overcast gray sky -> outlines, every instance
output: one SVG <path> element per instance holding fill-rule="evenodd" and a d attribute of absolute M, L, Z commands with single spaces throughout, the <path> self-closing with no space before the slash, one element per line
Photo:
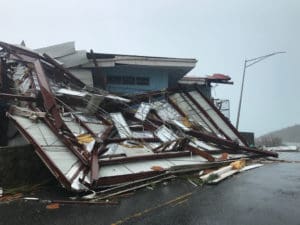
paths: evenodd
<path fill-rule="evenodd" d="M 98 52 L 104 52 L 161 56 L 197 58 L 198 62 L 197 67 L 189 74 L 196 75 L 203 75 L 215 73 L 222 73 L 230 75 L 235 83 L 233 86 L 218 85 L 213 92 L 214 96 L 221 98 L 228 98 L 231 102 L 231 119 L 235 125 L 242 76 L 243 62 L 245 58 L 252 58 L 276 51 L 287 51 L 287 53 L 269 58 L 247 69 L 244 97 L 240 122 L 240 130 L 255 131 L 257 136 L 273 130 L 300 123 L 300 88 L 300 70 L 299 66 L 300 54 L 300 1 L 296 0 L 155 0 L 148 1 L 136 0 L 103 1 L 99 0 L 71 1 L 11 0 L 0 0 L 1 29 L 0 27 L 1 40 L 11 43 L 19 43 L 24 39 L 28 47 L 36 48 L 68 41 L 76 41 L 77 48 L 88 50 L 92 48 Z"/>

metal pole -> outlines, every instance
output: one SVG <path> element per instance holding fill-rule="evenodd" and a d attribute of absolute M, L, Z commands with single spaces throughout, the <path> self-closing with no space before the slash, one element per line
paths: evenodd
<path fill-rule="evenodd" d="M 246 70 L 246 68 L 251 66 L 265 59 L 278 54 L 287 53 L 285 52 L 276 52 L 266 55 L 251 59 L 247 60 L 247 58 L 244 63 L 243 77 L 242 82 L 240 97 L 239 102 L 238 112 L 236 125 L 236 129 L 238 130 L 240 115 L 241 106 L 242 102 L 243 90 L 244 86 L 244 82 Z M 247 65 L 248 62 L 250 62 L 251 63 Z"/>
<path fill-rule="evenodd" d="M 246 70 L 247 59 L 246 61 L 245 59 L 244 64 L 243 74 L 242 83 L 239 102 L 238 112 L 236 126 L 237 131 L 238 129 L 239 123 L 240 113 L 242 101 L 243 91 L 244 86 L 244 82 Z"/>

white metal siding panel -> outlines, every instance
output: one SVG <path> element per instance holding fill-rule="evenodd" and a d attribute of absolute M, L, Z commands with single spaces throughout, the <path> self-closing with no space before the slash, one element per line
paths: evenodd
<path fill-rule="evenodd" d="M 239 144 L 244 145 L 240 139 L 239 138 L 220 116 L 218 114 L 206 101 L 197 91 L 191 91 L 190 93 L 195 100 L 201 105 L 208 114 L 215 122 L 224 133 L 233 140 L 238 140 L 239 142 Z"/>
<path fill-rule="evenodd" d="M 69 69 L 70 72 L 84 83 L 88 86 L 93 86 L 93 79 L 91 70 L 87 69 Z"/>

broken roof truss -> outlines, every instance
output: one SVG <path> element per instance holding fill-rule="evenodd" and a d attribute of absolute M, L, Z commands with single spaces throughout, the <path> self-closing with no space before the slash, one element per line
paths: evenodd
<path fill-rule="evenodd" d="M 105 91 L 88 87 L 48 55 L 43 55 L 27 49 L 1 42 L 1 65 L 0 69 L 1 87 L 0 100 L 9 106 L 7 115 L 21 133 L 34 147 L 38 155 L 49 169 L 64 187 L 74 191 L 81 191 L 100 188 L 165 173 L 170 170 L 187 166 L 200 165 L 204 167 L 210 167 L 219 162 L 224 162 L 241 157 L 270 156 L 277 156 L 276 153 L 250 148 L 234 127 L 212 103 L 201 94 L 197 87 L 187 89 L 183 86 L 176 89 L 137 95 L 127 99 L 110 94 Z M 230 155 L 225 159 L 220 156 L 225 153 Z"/>

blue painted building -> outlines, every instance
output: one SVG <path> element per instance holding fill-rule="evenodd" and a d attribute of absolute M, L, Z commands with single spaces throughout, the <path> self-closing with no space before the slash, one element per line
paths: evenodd
<path fill-rule="evenodd" d="M 46 53 L 60 62 L 63 66 L 67 68 L 76 76 L 88 85 L 98 87 L 116 93 L 126 94 L 139 93 L 147 91 L 159 90 L 174 86 L 176 85 L 178 80 L 179 80 L 195 67 L 197 59 L 179 58 L 155 57 L 131 55 L 110 54 L 87 52 L 84 50 L 75 50 L 75 42 L 67 42 L 61 44 L 49 46 L 44 48 L 36 49 L 39 53 Z"/>
<path fill-rule="evenodd" d="M 158 90 L 162 90 L 169 87 L 174 87 L 179 83 L 187 87 L 197 85 L 200 91 L 208 98 L 213 100 L 211 95 L 211 83 L 233 84 L 228 76 L 221 74 L 214 74 L 210 76 L 202 77 L 197 76 L 189 77 L 183 77 L 196 66 L 197 60 L 192 58 L 179 58 L 157 57 L 129 55 L 98 53 L 88 52 L 84 50 L 75 50 L 75 42 L 67 42 L 61 44 L 49 46 L 35 50 L 41 54 L 46 53 L 54 58 L 87 85 L 101 88 L 117 94 L 131 94 Z M 229 100 L 214 100 L 219 109 L 229 118 Z"/>
<path fill-rule="evenodd" d="M 188 59 L 153 57 L 126 55 L 119 55 L 95 53 L 96 54 L 88 53 L 87 56 L 91 62 L 91 63 L 83 67 L 92 69 L 93 85 L 107 90 L 111 92 L 125 94 L 139 93 L 147 91 L 160 90 L 170 87 L 175 86 L 180 79 L 191 70 L 193 69 L 196 63 L 196 59 Z"/>

